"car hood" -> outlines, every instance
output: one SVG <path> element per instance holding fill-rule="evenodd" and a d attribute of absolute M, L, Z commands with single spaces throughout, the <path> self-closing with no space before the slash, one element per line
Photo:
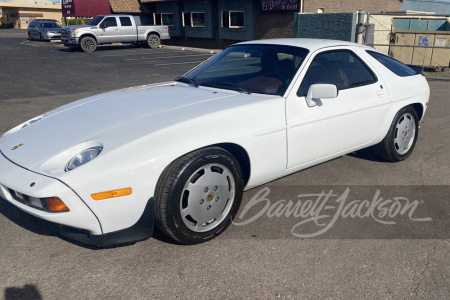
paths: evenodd
<path fill-rule="evenodd" d="M 62 29 L 67 30 L 75 29 L 90 28 L 94 26 L 88 25 L 70 25 L 72 26 L 67 26 L 62 28 Z"/>
<path fill-rule="evenodd" d="M 166 83 L 157 85 L 132 88 L 108 93 L 84 99 L 67 105 L 47 114 L 45 118 L 0 140 L 0 150 L 10 160 L 26 168 L 30 168 L 80 143 L 88 141 L 102 133 L 140 119 L 149 118 L 158 114 L 177 110 L 179 108 L 235 96 L 234 92 L 211 90 L 193 87 L 180 83 Z M 24 145 L 14 150 L 17 145 Z"/>
<path fill-rule="evenodd" d="M 40 28 L 43 30 L 53 32 L 61 32 L 62 28 Z"/>

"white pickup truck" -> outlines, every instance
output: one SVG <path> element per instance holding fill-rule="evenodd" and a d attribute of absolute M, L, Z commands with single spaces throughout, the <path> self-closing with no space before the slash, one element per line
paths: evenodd
<path fill-rule="evenodd" d="M 170 31 L 168 26 L 145 26 L 137 25 L 140 21 L 139 17 L 128 15 L 102 15 L 94 18 L 85 25 L 79 25 L 62 27 L 61 38 L 62 43 L 73 50 L 81 50 L 85 52 L 94 52 L 98 45 L 116 43 L 133 43 L 137 46 L 146 45 L 151 48 L 158 48 L 161 40 L 170 39 Z"/>

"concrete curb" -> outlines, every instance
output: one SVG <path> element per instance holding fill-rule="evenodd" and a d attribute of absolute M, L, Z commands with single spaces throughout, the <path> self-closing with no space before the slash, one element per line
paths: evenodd
<path fill-rule="evenodd" d="M 161 45 L 160 48 L 165 49 L 175 50 L 188 51 L 206 53 L 215 54 L 220 52 L 223 50 L 217 49 L 209 49 L 195 48 L 189 47 L 175 46 L 171 46 Z"/>

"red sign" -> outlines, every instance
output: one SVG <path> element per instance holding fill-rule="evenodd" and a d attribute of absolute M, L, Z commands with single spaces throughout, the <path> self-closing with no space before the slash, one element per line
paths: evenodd
<path fill-rule="evenodd" d="M 111 10 L 109 0 L 62 0 L 62 12 L 64 17 L 94 17 L 98 15 L 107 15 L 111 14 Z"/>
<path fill-rule="evenodd" d="M 262 0 L 262 10 L 265 11 L 287 12 L 299 12 L 300 10 L 300 1 L 302 0 Z"/>

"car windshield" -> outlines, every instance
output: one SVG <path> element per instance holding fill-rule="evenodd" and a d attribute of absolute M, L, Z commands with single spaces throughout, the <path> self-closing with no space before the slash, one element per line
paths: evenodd
<path fill-rule="evenodd" d="M 210 59 L 182 77 L 180 81 L 189 83 L 188 81 L 197 85 L 228 89 L 250 93 L 256 93 L 274 95 L 283 95 L 303 62 L 309 51 L 303 48 L 290 46 L 270 45 L 261 45 L 254 44 L 250 45 L 243 45 L 231 46 Z"/>
<path fill-rule="evenodd" d="M 60 27 L 57 23 L 53 23 L 47 22 L 49 23 L 40 23 L 41 28 L 60 28 Z"/>
<path fill-rule="evenodd" d="M 89 22 L 88 21 L 87 25 L 96 26 L 103 20 L 104 16 L 98 16 L 96 17 Z"/>

